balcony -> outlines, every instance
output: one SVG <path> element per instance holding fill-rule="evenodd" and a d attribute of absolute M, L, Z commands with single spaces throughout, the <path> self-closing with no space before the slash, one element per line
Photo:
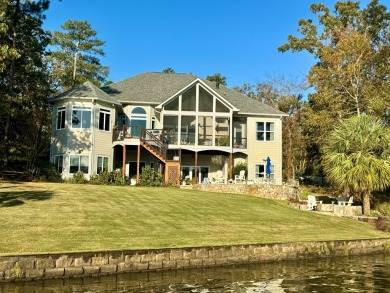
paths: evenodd
<path fill-rule="evenodd" d="M 113 142 L 118 141 L 122 141 L 126 139 L 146 139 L 145 134 L 146 130 L 148 135 L 152 135 L 159 140 L 165 144 L 178 145 L 178 132 L 170 132 L 163 135 L 164 131 L 163 129 L 149 129 L 145 130 L 143 127 L 137 126 L 126 126 L 114 129 L 113 134 Z M 198 138 L 198 146 L 211 147 L 213 146 L 218 147 L 230 147 L 230 139 L 228 135 L 207 135 L 203 135 Z M 180 141 L 180 145 L 186 145 L 195 146 L 195 134 L 186 134 L 182 133 Z M 247 138 L 239 138 L 235 137 L 237 138 L 233 138 L 233 148 L 238 149 L 247 149 Z"/>

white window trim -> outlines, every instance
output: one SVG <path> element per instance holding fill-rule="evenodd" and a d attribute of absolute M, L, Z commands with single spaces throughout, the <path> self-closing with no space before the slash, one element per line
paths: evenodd
<path fill-rule="evenodd" d="M 56 126 L 56 130 L 61 130 L 66 128 L 66 107 L 64 106 L 62 107 L 58 107 L 57 109 Z M 59 114 L 62 117 L 63 114 L 65 117 L 64 124 L 64 126 L 60 128 L 58 128 L 58 121 L 60 118 Z M 62 114 L 59 113 L 64 113 Z"/>
<path fill-rule="evenodd" d="M 110 132 L 111 130 L 111 122 L 110 124 L 111 116 L 111 111 L 110 109 L 100 108 L 99 111 L 98 125 L 98 129 L 99 131 Z M 100 129 L 100 115 L 101 113 L 105 113 L 104 114 L 103 128 L 106 128 L 104 127 L 106 123 L 107 116 L 108 114 L 108 130 L 102 129 Z"/>
<path fill-rule="evenodd" d="M 88 106 L 80 106 L 74 105 L 73 107 L 72 105 L 71 117 L 72 121 L 71 122 L 72 129 L 91 129 L 93 125 L 92 107 Z M 73 124 L 73 111 L 75 111 L 76 110 L 81 111 L 81 113 L 85 111 L 89 111 L 91 116 L 90 121 L 90 127 L 86 128 L 81 126 L 83 125 L 82 124 L 83 116 L 81 116 L 81 120 L 80 123 L 81 123 L 80 127 L 74 127 Z M 83 115 L 82 113 L 81 115 Z"/>
<path fill-rule="evenodd" d="M 260 178 L 264 179 L 265 177 L 266 179 L 266 163 L 262 162 L 255 162 L 254 165 L 254 177 L 255 179 Z M 256 173 L 256 168 L 258 165 L 262 165 L 264 168 L 264 173 L 260 173 L 261 174 L 264 176 L 257 176 L 259 173 Z M 274 163 L 273 165 L 271 161 L 271 169 L 270 179 L 275 179 L 275 165 Z"/>
<path fill-rule="evenodd" d="M 256 121 L 255 136 L 256 141 L 259 142 L 275 142 L 275 132 L 276 134 L 275 127 L 275 122 L 269 121 Z M 266 128 L 266 124 L 268 123 L 273 123 L 274 126 L 274 130 L 272 131 L 267 131 Z M 257 130 L 257 124 L 259 123 L 263 123 L 264 125 L 264 130 L 262 131 Z M 259 140 L 257 136 L 257 135 L 259 132 L 263 132 L 264 134 L 264 138 L 263 140 Z M 267 133 L 273 133 L 273 140 L 266 140 Z"/>
<path fill-rule="evenodd" d="M 78 167 L 79 171 L 76 172 L 76 173 L 80 171 L 80 156 L 88 156 L 88 173 L 84 173 L 85 175 L 89 175 L 91 172 L 91 156 L 88 154 L 70 154 L 69 157 L 69 165 L 68 165 L 69 167 L 68 172 L 69 170 L 69 174 L 75 174 L 70 171 L 71 165 L 71 157 L 74 156 L 78 156 L 79 158 L 79 162 Z"/>
<path fill-rule="evenodd" d="M 107 170 L 109 173 L 110 158 L 109 156 L 99 155 L 96 156 L 96 174 L 98 174 L 98 170 L 97 170 L 100 166 L 101 168 L 101 166 L 98 165 L 98 160 L 99 162 L 98 158 L 103 158 L 103 161 L 102 161 L 104 165 L 104 158 L 107 158 L 108 160 Z M 103 171 L 104 173 L 103 167 L 102 165 L 102 173 Z"/>

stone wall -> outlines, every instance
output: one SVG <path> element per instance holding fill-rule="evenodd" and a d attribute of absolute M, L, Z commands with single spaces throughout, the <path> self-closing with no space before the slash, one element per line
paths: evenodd
<path fill-rule="evenodd" d="M 76 277 L 95 276 L 127 272 L 133 272 L 167 270 L 189 268 L 209 267 L 225 265 L 266 262 L 283 260 L 366 254 L 381 253 L 390 253 L 390 238 L 387 239 L 378 239 L 343 241 L 304 242 L 224 246 L 167 249 L 99 252 L 36 255 L 0 256 L 0 282 L 15 281 L 23 281 L 37 279 L 63 278 Z"/>
<path fill-rule="evenodd" d="M 227 193 L 246 194 L 260 197 L 264 198 L 280 200 L 287 200 L 290 198 L 296 199 L 300 188 L 295 186 L 284 184 L 280 185 L 276 184 L 197 184 L 192 186 L 192 189 L 203 191 L 223 193 Z"/>

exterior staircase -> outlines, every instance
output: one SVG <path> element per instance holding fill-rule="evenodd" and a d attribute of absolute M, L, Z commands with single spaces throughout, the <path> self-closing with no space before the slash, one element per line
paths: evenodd
<path fill-rule="evenodd" d="M 168 145 L 164 142 L 163 137 L 161 133 L 154 133 L 150 130 L 145 130 L 147 129 L 142 128 L 140 138 L 140 145 L 152 154 L 162 162 L 165 166 L 164 170 L 164 174 L 165 182 L 169 182 L 175 185 L 180 186 L 180 161 L 168 160 L 167 156 L 168 150 Z"/>
<path fill-rule="evenodd" d="M 147 150 L 157 158 L 164 163 L 166 163 L 167 159 L 167 152 L 168 146 L 163 141 L 160 137 L 158 137 L 149 130 L 143 128 L 141 129 L 140 142 L 141 146 L 145 148 Z"/>

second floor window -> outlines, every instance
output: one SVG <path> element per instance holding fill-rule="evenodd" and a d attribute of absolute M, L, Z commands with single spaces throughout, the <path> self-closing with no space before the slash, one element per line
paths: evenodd
<path fill-rule="evenodd" d="M 109 131 L 110 129 L 110 110 L 102 109 L 100 109 L 99 118 L 99 130 Z"/>
<path fill-rule="evenodd" d="M 57 130 L 66 128 L 65 127 L 66 109 L 65 107 L 59 107 L 57 110 L 57 124 L 56 128 Z"/>
<path fill-rule="evenodd" d="M 274 141 L 274 123 L 272 122 L 257 122 L 256 129 L 256 140 L 259 141 Z"/>
<path fill-rule="evenodd" d="M 90 128 L 91 126 L 91 108 L 89 107 L 83 107 L 75 106 L 73 107 L 72 116 L 72 127 L 75 128 Z"/>

